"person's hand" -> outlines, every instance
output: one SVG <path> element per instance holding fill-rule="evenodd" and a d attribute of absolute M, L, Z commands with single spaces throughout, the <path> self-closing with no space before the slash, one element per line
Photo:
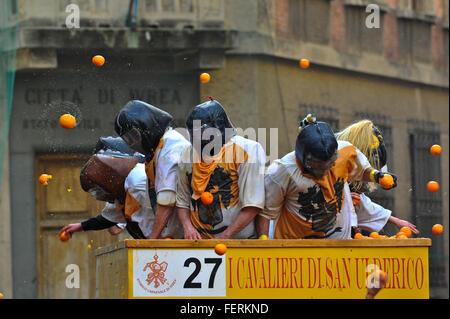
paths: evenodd
<path fill-rule="evenodd" d="M 108 229 L 108 231 L 111 235 L 115 236 L 121 233 L 123 229 L 119 227 L 116 225 L 113 226 Z"/>
<path fill-rule="evenodd" d="M 374 178 L 375 182 L 381 185 L 383 189 L 391 189 L 396 187 L 397 185 L 397 177 L 395 174 L 387 172 L 376 171 L 374 174 Z M 383 181 L 383 177 L 386 176 L 391 176 L 393 180 L 393 184 L 392 185 L 388 184 L 385 184 Z"/>
<path fill-rule="evenodd" d="M 191 227 L 185 228 L 184 231 L 184 237 L 185 239 L 189 239 L 193 240 L 202 239 L 202 238 L 199 232 L 192 226 Z"/>
<path fill-rule="evenodd" d="M 77 223 L 73 224 L 70 224 L 65 226 L 60 230 L 59 234 L 60 236 L 62 232 L 64 232 L 70 235 L 71 238 L 72 236 L 72 234 L 76 232 L 83 231 L 81 224 L 82 223 Z"/>
<path fill-rule="evenodd" d="M 412 232 L 416 235 L 420 233 L 420 232 L 415 225 L 405 220 L 404 220 L 391 216 L 392 222 L 399 230 L 403 227 L 407 227 L 411 229 Z"/>
<path fill-rule="evenodd" d="M 375 277 L 378 277 L 379 283 L 378 287 L 374 287 L 368 288 L 367 289 L 366 299 L 374 299 L 375 297 L 379 292 L 382 289 L 386 286 L 388 279 L 388 274 L 385 272 L 379 271 L 377 275 L 373 277 L 373 282 L 375 279 Z"/>

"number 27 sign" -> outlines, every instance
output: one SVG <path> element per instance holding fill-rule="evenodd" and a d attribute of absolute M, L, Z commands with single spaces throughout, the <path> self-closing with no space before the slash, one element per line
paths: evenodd
<path fill-rule="evenodd" d="M 225 255 L 221 256 L 217 255 L 213 249 L 204 250 L 152 249 L 131 249 L 129 252 L 129 260 L 132 267 L 132 277 L 128 278 L 132 281 L 132 297 L 136 298 L 161 297 L 226 297 L 226 274 Z"/>

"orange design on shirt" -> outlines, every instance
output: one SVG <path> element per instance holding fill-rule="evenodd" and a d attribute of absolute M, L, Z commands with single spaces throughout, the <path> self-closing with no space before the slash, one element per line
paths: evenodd
<path fill-rule="evenodd" d="M 274 239 L 298 239 L 303 238 L 309 236 L 317 236 L 322 237 L 325 235 L 324 232 L 316 232 L 312 230 L 312 222 L 305 221 L 295 214 L 283 207 L 282 211 L 276 225 L 274 232 Z"/>
<path fill-rule="evenodd" d="M 243 148 L 235 143 L 227 143 L 213 159 L 212 163 L 193 163 L 191 186 L 193 194 L 192 198 L 197 201 L 209 185 L 208 191 L 212 193 L 216 198 L 219 193 L 220 203 L 221 210 L 236 206 L 239 202 L 238 170 L 240 165 L 248 160 L 248 155 Z M 225 174 L 229 174 L 231 181 L 229 192 L 225 191 L 218 182 L 210 179 L 215 174 L 217 169 L 222 169 Z M 208 230 L 214 230 L 212 225 L 202 223 L 198 215 L 198 210 L 191 210 L 191 222 L 196 229 L 201 228 Z M 214 234 L 200 232 L 203 238 L 214 238 Z M 226 206 L 224 203 L 226 194 L 228 201 Z M 215 183 L 214 185 L 211 185 L 211 181 Z"/>
<path fill-rule="evenodd" d="M 153 157 L 150 162 L 145 161 L 145 171 L 147 176 L 151 182 L 151 185 L 148 186 L 152 189 L 155 188 L 155 160 L 157 156 L 157 154 L 163 147 L 164 143 L 164 139 L 163 136 L 160 140 Z"/>
<path fill-rule="evenodd" d="M 125 217 L 130 220 L 131 220 L 131 218 L 134 213 L 142 208 L 141 204 L 131 195 L 129 191 L 128 190 L 126 194 L 125 205 Z"/>

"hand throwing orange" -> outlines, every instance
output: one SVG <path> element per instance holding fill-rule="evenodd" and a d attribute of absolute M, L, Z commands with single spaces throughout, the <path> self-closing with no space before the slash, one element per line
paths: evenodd
<path fill-rule="evenodd" d="M 391 189 L 394 184 L 394 180 L 392 176 L 387 174 L 385 175 L 379 179 L 379 184 L 383 187 L 381 188 L 387 189 Z"/>
<path fill-rule="evenodd" d="M 60 237 L 60 240 L 64 242 L 68 241 L 70 238 L 70 234 L 66 233 L 67 232 L 62 232 L 59 237 Z"/>
<path fill-rule="evenodd" d="M 226 253 L 227 249 L 227 246 L 223 244 L 217 244 L 215 247 L 215 251 L 218 255 L 222 255 Z"/>
<path fill-rule="evenodd" d="M 61 127 L 68 129 L 72 129 L 76 124 L 76 120 L 74 116 L 70 114 L 65 114 L 61 116 L 59 120 Z"/>
<path fill-rule="evenodd" d="M 101 66 L 105 63 L 105 59 L 104 57 L 100 55 L 97 55 L 92 58 L 92 60 L 93 64 L 97 66 Z"/>
<path fill-rule="evenodd" d="M 429 181 L 427 185 L 428 191 L 431 192 L 437 192 L 439 189 L 439 183 L 438 183 L 434 181 Z"/>
<path fill-rule="evenodd" d="M 204 192 L 203 194 L 202 192 L 201 199 L 202 203 L 206 205 L 210 205 L 213 201 L 213 195 L 209 192 Z"/>
<path fill-rule="evenodd" d="M 400 232 L 403 232 L 409 239 L 412 235 L 412 232 L 410 228 L 405 226 L 406 227 L 402 227 L 400 230 Z"/>
<path fill-rule="evenodd" d="M 443 226 L 439 224 L 435 224 L 432 228 L 432 232 L 434 235 L 438 235 L 442 234 L 443 230 Z"/>
<path fill-rule="evenodd" d="M 442 150 L 441 146 L 436 144 L 432 146 L 431 146 L 430 150 L 431 154 L 436 156 L 440 154 Z"/>

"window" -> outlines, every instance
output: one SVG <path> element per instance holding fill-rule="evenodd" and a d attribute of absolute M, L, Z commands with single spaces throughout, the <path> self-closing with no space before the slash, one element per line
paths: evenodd
<path fill-rule="evenodd" d="M 300 121 L 306 117 L 309 113 L 313 113 L 316 117 L 318 121 L 326 122 L 330 125 L 334 132 L 338 132 L 339 128 L 339 110 L 336 108 L 326 106 L 311 104 L 307 104 L 301 103 L 299 106 L 299 116 L 298 121 Z"/>
<path fill-rule="evenodd" d="M 443 224 L 442 207 L 442 196 L 440 191 L 432 193 L 427 190 L 427 182 L 431 180 L 440 181 L 441 175 L 441 166 L 440 157 L 431 155 L 429 150 L 431 145 L 436 144 L 440 144 L 440 133 L 439 124 L 432 122 L 413 120 L 408 121 L 409 137 L 409 144 L 411 160 L 411 203 L 413 215 L 413 222 L 421 230 L 421 237 L 425 237 L 432 238 L 433 243 L 429 250 L 430 293 L 431 298 L 443 297 L 440 290 L 442 288 L 447 289 L 445 268 L 449 258 L 445 256 L 443 236 L 433 236 L 431 232 L 432 226 L 438 223 Z"/>
<path fill-rule="evenodd" d="M 366 27 L 366 20 L 369 14 L 365 11 L 365 7 L 357 6 L 347 6 L 345 11 L 346 19 L 346 40 L 349 47 L 352 50 L 359 53 L 361 51 L 371 52 L 381 54 L 383 51 L 383 20 L 384 16 L 383 11 L 380 10 L 380 21 L 379 19 L 380 27 L 378 28 L 370 28 Z"/>
<path fill-rule="evenodd" d="M 330 6 L 329 1 L 323 0 L 316 0 L 312 1 L 302 0 L 289 0 L 289 13 L 288 11 L 289 26 L 290 30 L 294 36 L 303 40 L 320 44 L 327 44 L 329 41 L 329 22 Z"/>

